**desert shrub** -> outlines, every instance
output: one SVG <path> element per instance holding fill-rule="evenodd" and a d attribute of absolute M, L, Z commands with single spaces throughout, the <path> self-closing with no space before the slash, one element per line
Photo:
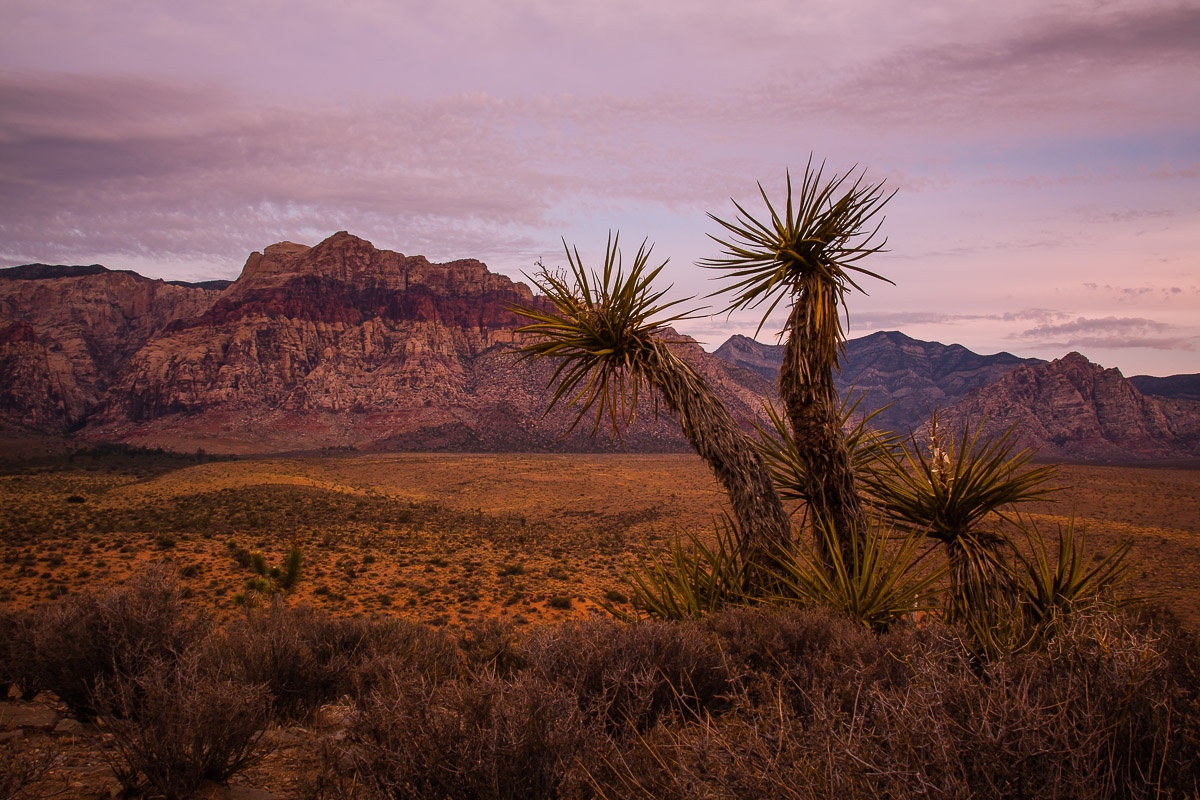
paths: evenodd
<path fill-rule="evenodd" d="M 20 749 L 18 740 L 0 741 L 0 800 L 20 800 L 20 798 L 34 798 L 39 796 L 34 790 L 38 782 L 52 769 L 61 763 L 63 759 L 62 754 L 53 749 Z"/>
<path fill-rule="evenodd" d="M 267 686 L 275 715 L 288 719 L 303 720 L 323 704 L 346 694 L 362 696 L 392 672 L 412 671 L 434 679 L 444 679 L 461 671 L 463 658 L 448 636 L 401 620 L 370 621 L 334 618 L 305 606 L 289 606 L 279 600 L 252 610 L 229 624 L 210 644 L 213 659 L 221 662 L 243 681 Z"/>
<path fill-rule="evenodd" d="M 111 735 L 105 756 L 118 779 L 128 792 L 151 790 L 169 799 L 189 797 L 207 781 L 224 782 L 256 761 L 262 755 L 261 738 L 270 720 L 270 701 L 266 687 L 224 677 L 204 656 L 200 649 L 194 649 L 174 660 L 158 662 L 135 675 L 120 674 L 101 680 L 96 691 L 97 703 L 105 713 L 104 723 Z"/>
<path fill-rule="evenodd" d="M 775 654 L 760 662 L 765 668 L 731 694 L 729 710 L 709 718 L 666 717 L 642 736 L 615 740 L 620 751 L 606 754 L 585 772 L 591 793 L 608 798 L 779 797 L 1114 798 L 1193 797 L 1200 779 L 1197 766 L 1196 717 L 1188 704 L 1195 691 L 1196 652 L 1163 630 L 1111 612 L 1079 615 L 1042 650 L 981 665 L 971 659 L 961 641 L 962 631 L 903 629 L 880 638 L 876 649 L 857 636 L 832 636 L 833 626 L 782 614 L 755 620 L 753 611 L 716 618 L 734 645 L 748 653 L 756 642 L 765 642 Z M 785 653 L 798 651 L 789 639 L 811 640 L 823 630 L 825 654 L 813 670 L 827 672 L 837 692 L 795 680 L 794 673 L 803 667 Z M 818 654 L 820 648 L 808 647 L 802 659 Z"/>
<path fill-rule="evenodd" d="M 94 714 L 93 691 L 98 681 L 116 675 L 138 675 L 150 663 L 173 658 L 202 637 L 207 627 L 206 621 L 185 609 L 177 582 L 164 567 L 155 567 L 135 577 L 128 585 L 99 594 L 77 595 L 35 609 L 15 628 L 9 647 L 10 653 L 20 653 L 12 659 L 16 681 L 26 693 L 49 689 L 76 713 L 87 718 Z"/>
<path fill-rule="evenodd" d="M 483 669 L 502 676 L 514 674 L 524 668 L 528 662 L 527 656 L 519 640 L 516 628 L 510 620 L 485 619 L 472 624 L 463 631 L 458 638 L 459 646 L 462 650 L 470 667 L 476 670 Z"/>
<path fill-rule="evenodd" d="M 366 626 L 320 614 L 306 606 L 291 607 L 277 600 L 264 607 L 250 610 L 247 614 L 231 622 L 213 643 L 213 658 L 234 669 L 235 673 L 248 682 L 265 685 L 270 695 L 274 714 L 289 719 L 303 719 L 322 704 L 335 698 L 345 689 L 347 670 L 358 662 L 370 636 Z"/>
<path fill-rule="evenodd" d="M 582 712 L 606 725 L 610 730 L 650 728 L 660 716 L 673 710 L 694 715 L 717 705 L 730 684 L 730 675 L 717 640 L 695 622 L 675 624 L 655 620 L 628 624 L 605 620 L 589 620 L 568 623 L 533 634 L 527 646 L 529 669 L 574 696 Z"/>
<path fill-rule="evenodd" d="M 278 601 L 233 620 L 209 645 L 209 658 L 224 665 L 225 672 L 249 683 L 264 685 L 270 697 L 273 713 L 286 719 L 303 719 L 321 705 L 337 696 L 343 684 L 342 674 L 348 652 L 353 650 L 356 643 L 345 641 L 339 634 L 337 622 L 327 616 L 318 616 L 306 607 L 291 608 Z"/>
<path fill-rule="evenodd" d="M 471 654 L 463 649 L 458 641 L 445 630 L 398 619 L 387 618 L 373 621 L 352 621 L 353 625 L 363 627 L 366 645 L 360 650 L 349 674 L 347 690 L 353 698 L 361 700 L 377 688 L 391 683 L 396 676 L 414 674 L 430 684 L 437 684 L 467 675 Z"/>
<path fill-rule="evenodd" d="M 814 698 L 819 698 L 830 707 L 851 710 L 860 698 L 862 685 L 902 688 L 913 674 L 908 664 L 915 659 L 934 659 L 947 665 L 967 664 L 969 655 L 943 626 L 903 627 L 884 634 L 874 633 L 849 617 L 827 609 L 794 607 L 775 609 L 730 609 L 707 619 L 708 627 L 718 636 L 743 689 L 758 699 L 774 693 L 775 699 L 786 703 L 805 720 L 815 713 Z"/>
<path fill-rule="evenodd" d="M 473 677 L 434 684 L 414 675 L 394 676 L 390 683 L 371 694 L 349 730 L 349 754 L 360 779 L 377 797 L 440 800 L 449 797 L 486 800 L 558 798 L 559 786 L 584 738 L 583 724 L 575 699 L 545 679 L 527 672 L 507 679 L 481 672 Z"/>
<path fill-rule="evenodd" d="M 23 612 L 3 608 L 0 612 L 0 691 L 5 691 L 12 685 L 21 683 L 29 669 L 27 664 L 28 654 L 27 646 L 32 636 L 27 629 L 30 622 L 30 614 Z"/>

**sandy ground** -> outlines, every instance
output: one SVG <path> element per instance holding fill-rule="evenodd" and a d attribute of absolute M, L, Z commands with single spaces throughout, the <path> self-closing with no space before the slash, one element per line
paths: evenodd
<path fill-rule="evenodd" d="M 303 602 L 339 615 L 396 615 L 437 625 L 464 626 L 487 616 L 526 625 L 603 612 L 602 605 L 628 610 L 624 577 L 631 566 L 659 551 L 668 540 L 691 533 L 710 534 L 725 510 L 723 494 L 699 458 L 685 455 L 612 456 L 391 454 L 211 461 L 165 456 L 55 458 L 0 474 L 0 607 L 25 606 L 137 579 L 151 565 L 164 562 L 176 570 L 191 603 L 221 618 L 268 597 L 271 567 L 281 567 L 290 547 L 299 547 L 304 563 L 288 602 Z M 1026 508 L 1046 535 L 1073 520 L 1097 553 L 1127 539 L 1134 543 L 1133 589 L 1157 598 L 1194 626 L 1200 621 L 1200 470 L 1068 466 L 1059 469 L 1057 499 Z M 53 697 L 30 702 L 0 702 L 0 744 L 31 758 L 42 752 L 56 761 L 35 791 L 67 798 L 111 798 L 120 788 L 102 754 L 103 730 L 71 719 Z M 336 708 L 305 726 L 269 729 L 267 758 L 209 795 L 222 800 L 262 800 L 304 796 L 318 757 L 314 742 L 332 741 L 340 734 Z M 253 567 L 257 553 L 268 570 L 265 580 Z"/>

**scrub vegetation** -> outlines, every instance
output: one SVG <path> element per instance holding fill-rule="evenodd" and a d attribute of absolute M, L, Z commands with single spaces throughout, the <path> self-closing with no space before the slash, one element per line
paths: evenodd
<path fill-rule="evenodd" d="M 302 798 L 1033 798 L 1185 798 L 1200 792 L 1200 639 L 1169 611 L 1131 596 L 1152 588 L 1146 563 L 1193 565 L 1200 520 L 1185 518 L 1180 537 L 1132 542 L 1126 518 L 1087 544 L 1095 520 L 1057 471 L 1015 448 L 1013 433 L 991 440 L 940 425 L 937 416 L 907 439 L 879 433 L 833 390 L 848 296 L 869 273 L 858 262 L 881 249 L 880 213 L 892 195 L 860 175 L 826 176 L 811 162 L 794 190 L 756 217 L 739 203 L 734 221 L 720 220 L 722 255 L 705 263 L 725 275 L 729 309 L 786 310 L 785 360 L 768 426 L 750 434 L 738 425 L 700 374 L 676 353 L 669 325 L 685 316 L 659 287 L 646 244 L 626 268 L 614 235 L 596 273 L 568 246 L 565 270 L 542 269 L 533 279 L 548 302 L 525 313 L 523 356 L 557 363 L 547 402 L 575 404 L 577 421 L 614 434 L 650 402 L 675 415 L 700 460 L 673 457 L 654 485 L 655 458 L 408 456 L 218 463 L 126 450 L 23 466 L 4 476 L 7 581 L 0 599 L 0 677 L 17 707 L 38 703 L 78 723 L 78 735 L 58 753 L 3 741 L 0 783 L 9 798 L 77 788 L 61 761 L 95 752 L 124 796 L 186 798 L 235 780 Z M 1054 514 L 1054 498 L 1075 498 L 1074 509 Z"/>

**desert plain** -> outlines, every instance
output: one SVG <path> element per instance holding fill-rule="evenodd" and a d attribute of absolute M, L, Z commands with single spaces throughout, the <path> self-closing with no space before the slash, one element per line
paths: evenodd
<path fill-rule="evenodd" d="M 287 596 L 290 603 L 305 603 L 337 615 L 393 615 L 436 625 L 462 626 L 489 617 L 524 625 L 616 610 L 630 611 L 625 575 L 676 537 L 711 534 L 726 510 L 724 495 L 703 462 L 693 455 L 360 454 L 222 459 L 103 448 L 94 452 L 9 463 L 0 474 L 1 607 L 24 606 L 121 582 L 158 563 L 176 571 L 190 601 L 221 617 L 267 599 L 255 565 L 280 568 L 292 547 L 302 554 L 301 576 Z M 1133 543 L 1130 591 L 1169 608 L 1194 627 L 1200 620 L 1200 469 L 1062 465 L 1056 473 L 1054 500 L 1027 505 L 1024 510 L 1047 536 L 1073 518 L 1097 558 L 1126 539 Z"/>

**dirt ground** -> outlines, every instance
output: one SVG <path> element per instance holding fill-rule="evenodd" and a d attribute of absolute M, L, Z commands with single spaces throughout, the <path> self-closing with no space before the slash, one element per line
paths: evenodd
<path fill-rule="evenodd" d="M 122 452 L 49 458 L 0 471 L 0 607 L 20 607 L 136 579 L 150 565 L 163 561 L 175 568 L 191 602 L 219 617 L 239 614 L 244 606 L 265 601 L 291 547 L 298 548 L 304 562 L 288 602 L 306 603 L 339 615 L 395 615 L 436 625 L 466 625 L 486 617 L 506 619 L 520 626 L 601 612 L 604 605 L 627 610 L 626 571 L 678 535 L 710 532 L 726 509 L 722 492 L 701 460 L 689 455 L 460 455 L 400 454 L 228 460 Z M 1047 535 L 1072 519 L 1098 554 L 1126 539 L 1133 541 L 1135 592 L 1158 599 L 1195 627 L 1200 618 L 1200 470 L 1066 466 L 1059 469 L 1056 499 L 1026 508 Z M 101 755 L 103 730 L 73 721 L 52 697 L 30 703 L 0 702 L 0 744 L 31 758 L 42 751 L 55 762 L 37 789 L 67 798 L 113 797 L 120 787 Z M 302 797 L 317 760 L 313 744 L 339 735 L 336 707 L 307 726 L 270 729 L 268 758 L 211 795 L 226 800 Z"/>
<path fill-rule="evenodd" d="M 300 548 L 304 566 L 291 598 L 340 614 L 394 614 L 435 624 L 459 624 L 486 616 L 509 617 L 518 624 L 598 612 L 601 604 L 622 605 L 626 570 L 676 536 L 711 531 L 726 509 L 722 492 L 703 463 L 692 455 L 379 454 L 313 458 L 273 458 L 195 462 L 182 458 L 107 457 L 60 459 L 0 475 L 0 503 L 7 510 L 1 522 L 0 605 L 25 605 L 123 580 L 156 561 L 173 563 L 193 600 L 220 615 L 262 599 L 263 587 L 247 557 L 261 552 L 266 566 L 280 568 L 291 546 Z M 1200 470 L 1078 466 L 1059 467 L 1055 500 L 1026 507 L 1045 534 L 1072 518 L 1098 552 L 1132 539 L 1137 593 L 1156 596 L 1193 624 L 1200 618 Z"/>

